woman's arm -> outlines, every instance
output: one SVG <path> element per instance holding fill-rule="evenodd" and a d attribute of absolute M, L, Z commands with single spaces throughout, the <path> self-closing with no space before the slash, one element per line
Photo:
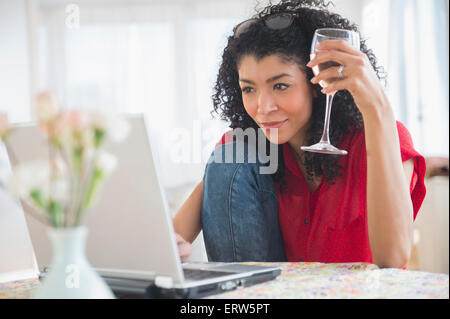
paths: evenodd
<path fill-rule="evenodd" d="M 395 118 L 390 104 L 383 88 L 366 55 L 350 46 L 345 42 L 336 40 L 322 42 L 319 48 L 322 52 L 318 54 L 307 66 L 312 67 L 325 61 L 335 61 L 344 66 L 343 79 L 334 82 L 324 89 L 323 93 L 329 93 L 339 90 L 348 90 L 352 95 L 355 102 L 362 114 L 364 122 L 367 157 L 367 211 L 369 239 L 374 263 L 382 267 L 393 267 L 400 268 L 406 265 L 411 252 L 413 228 L 413 209 L 409 189 L 409 185 L 414 167 L 412 161 L 402 163 L 399 139 Z M 336 78 L 338 72 L 337 67 L 325 70 L 313 79 L 313 83 L 332 77 Z"/>
<path fill-rule="evenodd" d="M 413 158 L 403 164 L 401 157 L 399 139 L 396 123 L 389 104 L 374 106 L 374 114 L 364 114 L 365 132 L 367 155 L 367 212 L 369 237 L 374 263 L 382 267 L 399 268 L 406 266 L 410 256 L 413 242 L 413 208 L 409 188 L 414 168 Z"/>
<path fill-rule="evenodd" d="M 189 242 L 192 243 L 195 239 L 201 230 L 201 206 L 202 202 L 203 180 L 195 187 L 194 190 L 178 211 L 173 221 L 174 225 L 175 232 L 183 238 Z"/>

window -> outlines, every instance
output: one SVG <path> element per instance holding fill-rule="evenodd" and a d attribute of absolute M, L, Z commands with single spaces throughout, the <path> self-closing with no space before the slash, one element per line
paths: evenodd
<path fill-rule="evenodd" d="M 374 48 L 375 53 L 380 59 L 380 64 L 385 66 L 388 74 L 387 85 L 387 90 L 397 118 L 405 124 L 411 132 L 416 148 L 425 156 L 449 156 L 448 142 L 449 133 L 448 66 L 448 2 L 444 0 L 372 0 L 367 2 L 364 9 L 363 30 L 370 46 Z"/>

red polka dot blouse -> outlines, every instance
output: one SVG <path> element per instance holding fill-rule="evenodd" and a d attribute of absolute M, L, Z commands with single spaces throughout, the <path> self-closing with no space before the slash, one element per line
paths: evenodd
<path fill-rule="evenodd" d="M 311 193 L 305 179 L 298 166 L 288 144 L 283 144 L 283 152 L 286 169 L 285 175 L 286 187 L 282 193 L 279 184 L 275 184 L 278 197 L 278 212 L 280 225 L 284 240 L 286 255 L 289 261 L 321 262 L 328 263 L 363 262 L 373 263 L 368 234 L 366 189 L 367 181 L 367 164 L 364 129 L 359 129 L 352 132 L 344 138 L 338 148 L 348 150 L 348 155 L 340 157 L 341 175 L 336 178 L 333 185 L 328 184 L 325 176 L 315 191 Z M 414 159 L 414 170 L 410 185 L 411 200 L 413 205 L 415 219 L 424 199 L 426 191 L 424 181 L 426 167 L 424 157 L 414 149 L 413 143 L 409 132 L 403 124 L 396 122 L 399 135 L 402 161 Z M 227 131 L 217 145 L 231 141 Z"/>

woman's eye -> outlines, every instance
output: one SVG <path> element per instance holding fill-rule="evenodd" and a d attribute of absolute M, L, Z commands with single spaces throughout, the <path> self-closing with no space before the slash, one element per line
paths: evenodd
<path fill-rule="evenodd" d="M 290 85 L 282 83 L 278 83 L 274 85 L 274 89 L 276 90 L 280 90 L 282 91 L 290 87 L 288 86 Z"/>
<path fill-rule="evenodd" d="M 253 88 L 249 87 L 244 87 L 241 89 L 243 93 L 251 93 L 253 90 Z"/>

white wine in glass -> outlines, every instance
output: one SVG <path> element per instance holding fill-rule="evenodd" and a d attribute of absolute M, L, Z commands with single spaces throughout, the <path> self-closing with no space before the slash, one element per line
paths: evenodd
<path fill-rule="evenodd" d="M 347 41 L 350 45 L 359 50 L 360 48 L 360 41 L 358 33 L 350 30 L 325 28 L 316 30 L 313 38 L 311 50 L 311 60 L 315 57 L 316 52 L 321 52 L 315 48 L 320 43 L 327 40 L 335 40 L 337 39 Z M 347 151 L 338 149 L 330 143 L 329 134 L 329 127 L 332 104 L 335 92 L 332 92 L 326 95 L 326 108 L 324 126 L 322 137 L 319 143 L 309 146 L 302 146 L 301 150 L 306 151 L 326 154 L 343 155 L 348 155 Z M 313 73 L 317 76 L 322 71 L 331 67 L 336 67 L 341 65 L 333 61 L 329 61 L 313 67 Z M 334 81 L 339 80 L 339 76 L 335 78 L 330 78 L 326 80 L 322 80 L 319 84 L 324 88 Z"/>
<path fill-rule="evenodd" d="M 313 67 L 313 72 L 316 77 L 321 71 L 322 71 L 331 67 L 339 67 L 340 65 L 341 64 L 331 61 L 329 62 L 321 63 L 316 66 Z M 326 81 L 323 80 L 319 82 L 320 86 L 323 88 L 327 87 L 329 84 L 339 79 L 340 78 L 331 78 Z M 315 56 L 315 54 L 313 52 L 311 55 L 311 61 Z"/>

